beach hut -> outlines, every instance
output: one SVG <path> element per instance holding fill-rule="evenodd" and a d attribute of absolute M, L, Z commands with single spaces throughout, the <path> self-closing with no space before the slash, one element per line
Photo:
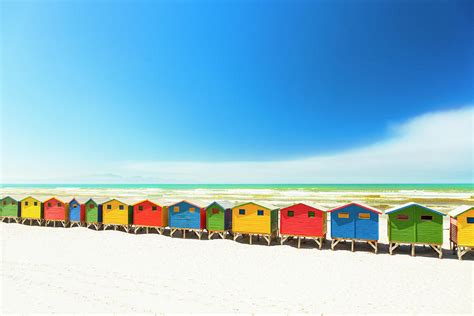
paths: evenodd
<path fill-rule="evenodd" d="M 401 244 L 409 244 L 411 247 L 411 255 L 415 256 L 415 245 L 429 245 L 442 259 L 443 227 L 443 218 L 444 214 L 417 203 L 410 202 L 410 203 L 395 207 L 386 211 L 388 218 L 388 229 L 389 251 L 390 255 Z"/>
<path fill-rule="evenodd" d="M 30 226 L 33 222 L 37 222 L 40 226 L 42 224 L 43 216 L 43 206 L 41 201 L 30 196 L 23 198 L 20 202 L 20 209 L 21 221 L 22 223 L 29 222 Z"/>
<path fill-rule="evenodd" d="M 450 248 L 457 252 L 458 259 L 462 260 L 463 255 L 474 249 L 474 206 L 463 205 L 458 207 L 447 214 L 450 216 Z"/>
<path fill-rule="evenodd" d="M 261 235 L 267 242 L 269 246 L 273 238 L 277 236 L 278 232 L 278 213 L 279 209 L 277 207 L 269 205 L 265 206 L 252 202 L 242 204 L 232 207 L 232 231 L 234 235 L 234 241 L 240 236 L 249 235 L 249 243 L 252 244 L 252 237 L 256 235 L 259 239 Z"/>
<path fill-rule="evenodd" d="M 206 214 L 205 209 L 201 207 L 202 203 L 200 202 L 190 202 L 184 200 L 168 206 L 169 226 L 171 230 L 170 233 L 171 238 L 176 231 L 183 231 L 183 237 L 185 239 L 186 231 L 190 231 L 195 233 L 200 240 L 206 227 Z"/>
<path fill-rule="evenodd" d="M 165 228 L 168 224 L 168 213 L 166 207 L 163 207 L 156 203 L 149 200 L 144 200 L 137 203 L 133 204 L 133 226 L 135 233 L 141 228 L 145 228 L 148 234 L 149 228 L 155 229 L 158 233 L 163 234 Z"/>
<path fill-rule="evenodd" d="M 68 204 L 63 201 L 55 197 L 53 197 L 43 202 L 44 214 L 45 225 L 52 223 L 55 228 L 57 222 L 58 223 L 65 227 L 67 226 L 69 218 L 68 215 Z"/>
<path fill-rule="evenodd" d="M 19 206 L 19 202 L 15 199 L 9 196 L 6 196 L 0 200 L 0 217 L 1 221 L 7 220 L 8 221 L 15 220 L 13 221 L 18 222 L 20 218 Z"/>
<path fill-rule="evenodd" d="M 69 215 L 70 227 L 77 226 L 82 226 L 85 222 L 85 200 L 80 198 L 74 198 L 68 203 L 69 211 Z"/>
<path fill-rule="evenodd" d="M 210 239 L 215 234 L 219 235 L 224 240 L 232 227 L 232 203 L 225 201 L 215 201 L 206 207 L 206 228 L 208 232 L 208 238 Z"/>
<path fill-rule="evenodd" d="M 321 208 L 302 203 L 299 203 L 280 209 L 280 231 L 281 245 L 289 238 L 297 238 L 298 242 L 298 249 L 300 246 L 301 238 L 313 239 L 319 247 L 320 250 L 326 237 L 326 228 L 327 216 L 326 211 Z"/>
<path fill-rule="evenodd" d="M 95 228 L 97 231 L 101 227 L 102 219 L 102 204 L 110 200 L 111 199 L 96 198 L 92 198 L 84 202 L 84 210 L 85 224 L 87 228 Z"/>
<path fill-rule="evenodd" d="M 113 227 L 115 231 L 118 228 L 123 228 L 128 233 L 130 229 L 130 226 L 133 222 L 133 209 L 131 205 L 127 202 L 120 201 L 116 199 L 111 199 L 102 204 L 102 224 L 104 229 L 107 229 L 109 227 Z"/>
<path fill-rule="evenodd" d="M 341 241 L 351 241 L 351 251 L 354 251 L 355 243 L 357 241 L 367 242 L 372 247 L 377 254 L 378 250 L 379 230 L 379 217 L 381 211 L 369 206 L 359 203 L 352 202 L 327 211 L 331 214 L 331 249 L 334 250 L 335 246 Z"/>

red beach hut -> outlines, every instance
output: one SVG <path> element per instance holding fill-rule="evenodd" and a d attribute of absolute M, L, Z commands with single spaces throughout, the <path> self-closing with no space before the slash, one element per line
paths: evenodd
<path fill-rule="evenodd" d="M 297 237 L 298 241 L 298 249 L 300 245 L 301 238 L 306 238 L 315 240 L 320 249 L 322 248 L 323 242 L 326 237 L 326 211 L 321 208 L 312 206 L 303 203 L 299 203 L 280 210 L 280 227 L 281 245 L 290 237 Z"/>
<path fill-rule="evenodd" d="M 148 233 L 148 228 L 154 228 L 161 234 L 163 233 L 164 229 L 168 224 L 168 213 L 165 206 L 163 207 L 153 202 L 148 200 L 144 200 L 133 205 L 133 225 L 136 234 L 138 229 L 142 228 L 146 228 Z"/>
<path fill-rule="evenodd" d="M 49 223 L 53 223 L 54 226 L 56 226 L 56 222 L 60 222 L 65 228 L 68 220 L 68 208 L 67 204 L 57 198 L 53 197 L 43 202 L 44 212 L 44 218 L 46 227 Z"/>

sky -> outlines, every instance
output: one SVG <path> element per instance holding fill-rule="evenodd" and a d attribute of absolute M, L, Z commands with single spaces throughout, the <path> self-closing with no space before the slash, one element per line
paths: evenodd
<path fill-rule="evenodd" d="M 1 156 L 1 183 L 126 183 L 130 182 L 173 183 L 383 183 L 474 182 L 474 3 L 470 1 L 243 1 L 129 1 L 1 2 Z"/>

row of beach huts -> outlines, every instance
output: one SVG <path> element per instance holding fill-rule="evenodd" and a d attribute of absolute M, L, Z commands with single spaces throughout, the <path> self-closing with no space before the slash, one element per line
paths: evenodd
<path fill-rule="evenodd" d="M 251 244 L 253 237 L 262 238 L 270 245 L 273 240 L 279 237 L 281 245 L 289 239 L 297 239 L 299 248 L 302 239 L 313 239 L 321 250 L 326 237 L 327 214 L 330 213 L 331 235 L 331 250 L 340 242 L 350 242 L 352 252 L 356 241 L 368 243 L 377 254 L 379 237 L 379 218 L 382 212 L 376 208 L 353 202 L 328 210 L 312 205 L 301 203 L 282 208 L 250 202 L 232 206 L 229 202 L 214 202 L 206 206 L 196 202 L 182 201 L 166 206 L 147 200 L 133 202 L 115 199 L 89 199 L 73 198 L 65 201 L 54 197 L 42 201 L 30 196 L 18 200 L 9 196 L 0 200 L 0 216 L 3 221 L 14 221 L 18 223 L 51 226 L 61 225 L 65 227 L 82 226 L 98 229 L 121 229 L 127 232 L 134 232 L 153 229 L 162 235 L 167 228 L 171 237 L 179 231 L 185 239 L 187 233 L 194 233 L 200 239 L 206 231 L 210 240 L 215 235 L 225 238 L 230 234 L 234 240 L 242 236 L 248 236 Z M 388 226 L 389 253 L 393 254 L 394 250 L 402 244 L 411 245 L 411 255 L 415 256 L 415 245 L 430 246 L 442 259 L 443 229 L 443 213 L 416 203 L 408 203 L 386 211 Z M 450 212 L 450 248 L 456 252 L 459 259 L 474 248 L 474 206 L 460 206 Z"/>

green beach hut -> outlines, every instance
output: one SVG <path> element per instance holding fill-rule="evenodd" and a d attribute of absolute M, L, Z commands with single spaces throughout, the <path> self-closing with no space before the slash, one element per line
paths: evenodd
<path fill-rule="evenodd" d="M 214 234 L 218 234 L 221 238 L 225 239 L 232 227 L 232 209 L 233 205 L 229 202 L 225 201 L 215 201 L 206 207 L 206 228 L 208 232 L 208 238 L 210 239 Z"/>
<path fill-rule="evenodd" d="M 385 211 L 388 217 L 388 231 L 389 249 L 390 255 L 401 244 L 409 244 L 411 247 L 411 255 L 415 256 L 415 245 L 427 245 L 437 252 L 440 258 L 442 258 L 443 228 L 443 218 L 444 214 L 419 204 L 411 202 Z"/>
<path fill-rule="evenodd" d="M 93 199 L 91 198 L 84 202 L 84 206 L 85 210 L 84 212 L 86 227 L 89 228 L 94 228 L 97 230 L 101 227 L 102 219 L 102 203 L 111 199 Z"/>
<path fill-rule="evenodd" d="M 19 216 L 19 204 L 17 200 L 9 196 L 6 196 L 0 200 L 0 217 L 2 221 L 5 219 L 13 219 L 18 222 Z"/>

